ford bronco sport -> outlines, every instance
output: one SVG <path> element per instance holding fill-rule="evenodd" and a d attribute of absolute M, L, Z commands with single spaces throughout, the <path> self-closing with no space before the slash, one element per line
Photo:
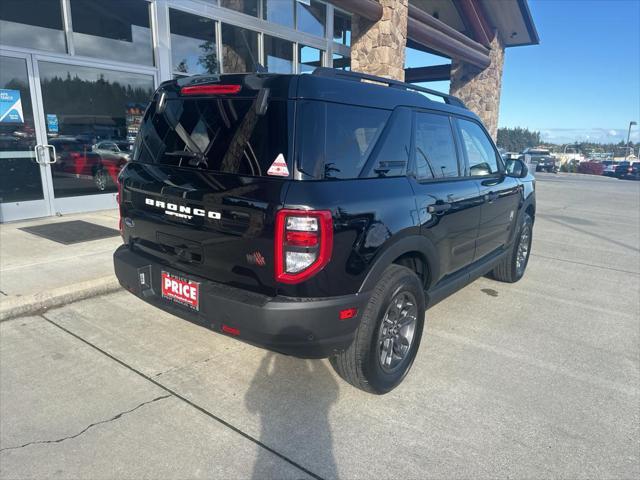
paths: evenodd
<path fill-rule="evenodd" d="M 499 281 L 515 282 L 523 276 L 529 256 L 535 212 L 534 181 L 521 159 L 504 162 L 479 119 L 454 97 L 400 82 L 349 72 L 320 68 L 310 75 L 255 74 L 190 77 L 163 83 L 155 93 L 142 122 L 132 156 L 119 178 L 119 199 L 123 244 L 114 254 L 115 270 L 121 285 L 150 304 L 205 327 L 264 348 L 304 358 L 329 358 L 339 375 L 358 388 L 381 395 L 399 384 L 410 368 L 420 345 L 426 309 L 480 276 L 490 274 Z"/>

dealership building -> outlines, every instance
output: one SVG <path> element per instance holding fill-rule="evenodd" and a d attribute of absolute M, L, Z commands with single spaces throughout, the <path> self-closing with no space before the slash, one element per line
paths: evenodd
<path fill-rule="evenodd" d="M 278 73 L 308 73 L 321 66 L 350 70 L 418 83 L 448 80 L 451 91 L 482 118 L 491 134 L 496 134 L 505 48 L 539 43 L 526 0 L 215 0 L 0 0 L 0 222 L 112 208 L 116 206 L 115 176 L 126 161 L 148 99 L 159 83 L 168 79 L 203 73 L 255 72 L 261 68 Z M 405 66 L 406 50 L 424 52 L 425 64 Z"/>

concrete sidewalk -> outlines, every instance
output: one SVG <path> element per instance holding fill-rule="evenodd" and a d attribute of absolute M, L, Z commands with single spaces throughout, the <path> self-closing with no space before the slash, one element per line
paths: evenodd
<path fill-rule="evenodd" d="M 19 230 L 24 227 L 75 220 L 81 220 L 111 228 L 118 229 L 118 213 L 116 209 L 96 212 L 47 218 L 4 224 L 0 225 L 0 320 L 34 313 L 92 296 L 117 290 L 119 286 L 113 273 L 112 253 L 122 241 L 120 236 L 68 245 L 62 244 Z"/>

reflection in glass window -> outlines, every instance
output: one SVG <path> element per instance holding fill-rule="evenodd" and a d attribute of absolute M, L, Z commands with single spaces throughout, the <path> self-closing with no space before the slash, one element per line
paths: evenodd
<path fill-rule="evenodd" d="M 171 50 L 172 56 L 172 68 L 174 72 L 194 74 L 205 73 L 218 73 L 219 69 L 215 38 L 215 24 L 213 20 L 176 10 L 170 9 Z"/>
<path fill-rule="evenodd" d="M 293 28 L 294 26 L 294 0 L 263 0 L 263 15 L 265 20 L 275 23 Z"/>
<path fill-rule="evenodd" d="M 66 52 L 66 43 L 63 28 L 61 5 L 59 1 L 23 0 L 0 0 L 0 44 L 58 52 Z"/>
<path fill-rule="evenodd" d="M 324 102 L 307 101 L 301 103 L 298 121 L 298 145 L 300 145 L 300 167 L 302 171 L 316 178 L 352 179 L 358 177 L 374 147 L 391 113 L 385 110 Z"/>
<path fill-rule="evenodd" d="M 333 68 L 349 71 L 351 70 L 350 65 L 350 57 L 346 57 L 342 55 L 333 53 Z"/>
<path fill-rule="evenodd" d="M 309 5 L 296 1 L 297 29 L 307 33 L 322 37 L 325 37 L 326 11 L 326 6 L 323 4 L 314 0 L 311 0 Z"/>
<path fill-rule="evenodd" d="M 149 12 L 149 3 L 143 0 L 121 0 L 99 1 L 70 0 L 73 31 L 73 40 L 76 54 L 81 55 L 145 65 L 154 65 Z"/>
<path fill-rule="evenodd" d="M 384 133 L 379 142 L 383 144 L 376 149 L 372 170 L 368 174 L 369 177 L 381 177 L 400 176 L 405 175 L 409 162 L 411 145 L 412 113 L 410 109 L 406 108 L 399 108 L 393 114 Z"/>
<path fill-rule="evenodd" d="M 275 73 L 293 73 L 293 43 L 285 40 L 265 35 L 264 36 L 264 55 L 267 71 Z"/>
<path fill-rule="evenodd" d="M 322 57 L 323 51 L 315 48 L 302 45 L 299 45 L 299 73 L 311 73 L 316 68 L 322 66 Z"/>
<path fill-rule="evenodd" d="M 487 135 L 478 124 L 470 121 L 460 119 L 458 120 L 464 148 L 466 152 L 469 165 L 469 171 L 471 176 L 482 176 L 494 174 L 499 172 L 497 156 L 491 141 Z"/>
<path fill-rule="evenodd" d="M 457 177 L 459 173 L 457 157 L 449 116 L 424 113 L 416 113 L 415 140 L 415 154 L 417 174 L 419 179 Z"/>
<path fill-rule="evenodd" d="M 226 24 L 222 24 L 222 29 L 223 69 L 224 73 L 237 73 L 252 72 L 256 71 L 256 65 L 258 61 L 258 33 L 247 29 Z"/>
<path fill-rule="evenodd" d="M 220 0 L 220 6 L 227 8 L 249 15 L 256 17 L 258 16 L 258 0 Z"/>
<path fill-rule="evenodd" d="M 87 195 L 115 191 L 117 175 L 128 160 L 127 145 L 133 145 L 146 106 L 154 89 L 153 76 L 80 66 L 75 66 L 39 61 L 39 69 L 45 118 L 56 117 L 57 125 L 55 131 L 47 129 L 47 142 L 56 147 L 57 161 L 52 166 L 53 186 L 56 197 Z M 122 152 L 108 152 L 95 146 L 106 139 L 117 144 Z"/>
<path fill-rule="evenodd" d="M 351 46 L 351 15 L 334 9 L 334 24 L 333 41 L 347 46 Z"/>

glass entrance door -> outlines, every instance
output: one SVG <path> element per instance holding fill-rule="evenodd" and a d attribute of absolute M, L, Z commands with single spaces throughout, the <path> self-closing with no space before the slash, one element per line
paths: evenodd
<path fill-rule="evenodd" d="M 50 215 L 49 188 L 47 169 L 51 157 L 44 148 L 36 148 L 44 142 L 38 123 L 40 118 L 38 113 L 34 95 L 35 85 L 31 55 L 0 52 L 0 222 Z"/>
<path fill-rule="evenodd" d="M 128 72 L 109 64 L 94 62 L 65 62 L 49 56 L 21 53 L 3 50 L 0 54 L 0 222 L 52 215 L 112 208 L 116 207 L 117 175 L 128 160 L 143 113 L 154 89 L 155 73 Z"/>
<path fill-rule="evenodd" d="M 116 206 L 117 177 L 120 170 L 127 162 L 145 109 L 154 89 L 154 75 L 120 71 L 109 66 L 62 63 L 38 57 L 35 67 L 42 106 L 41 110 L 43 130 L 42 135 L 55 153 L 55 161 L 49 165 L 53 197 L 52 209 L 56 213 L 66 213 L 111 208 Z"/>

